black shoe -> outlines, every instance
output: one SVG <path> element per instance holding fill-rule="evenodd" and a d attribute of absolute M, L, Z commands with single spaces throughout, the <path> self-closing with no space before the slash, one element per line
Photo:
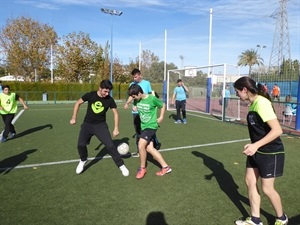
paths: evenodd
<path fill-rule="evenodd" d="M 157 142 L 159 143 L 154 143 L 154 148 L 158 150 L 161 148 L 161 143 Z"/>

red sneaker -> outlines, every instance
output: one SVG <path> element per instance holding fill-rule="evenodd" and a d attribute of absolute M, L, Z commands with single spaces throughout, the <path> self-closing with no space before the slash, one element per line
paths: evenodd
<path fill-rule="evenodd" d="M 139 167 L 136 177 L 138 179 L 142 179 L 145 175 L 147 171 L 145 167 L 144 168 L 140 167 Z"/>
<path fill-rule="evenodd" d="M 158 176 L 162 176 L 171 172 L 172 170 L 170 166 L 165 166 L 167 167 L 164 167 L 159 171 L 155 174 Z"/>

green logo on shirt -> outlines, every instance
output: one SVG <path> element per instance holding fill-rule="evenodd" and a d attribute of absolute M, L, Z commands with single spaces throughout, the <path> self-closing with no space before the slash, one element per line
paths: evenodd
<path fill-rule="evenodd" d="M 93 112 L 97 114 L 101 113 L 104 109 L 103 104 L 102 106 L 102 102 L 98 101 L 96 102 L 93 104 L 92 103 L 92 108 Z"/>

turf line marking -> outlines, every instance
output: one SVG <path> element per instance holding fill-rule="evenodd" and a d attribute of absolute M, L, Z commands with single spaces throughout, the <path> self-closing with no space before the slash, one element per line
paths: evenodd
<path fill-rule="evenodd" d="M 250 140 L 248 137 L 247 139 L 243 139 L 228 141 L 212 143 L 203 144 L 186 146 L 181 147 L 177 147 L 164 149 L 158 150 L 161 152 L 171 151 L 185 149 L 196 148 L 210 146 L 220 145 L 233 143 L 240 142 L 248 141 Z M 79 159 L 75 159 L 73 160 L 67 160 L 63 161 L 51 162 L 35 164 L 22 165 L 14 167 L 0 168 L 0 171 L 3 171 L 11 169 L 18 169 L 29 168 L 46 166 L 55 165 L 65 164 L 70 163 L 79 162 Z M 89 161 L 101 159 L 111 158 L 111 156 L 107 155 L 108 156 L 98 157 L 88 158 Z"/>
<path fill-rule="evenodd" d="M 203 116 L 198 114 L 188 113 L 186 114 L 192 116 L 206 119 L 215 121 L 219 121 L 224 122 L 220 120 L 215 118 L 215 117 L 212 118 L 208 116 Z M 211 115 L 209 114 L 204 114 L 207 115 Z"/>
<path fill-rule="evenodd" d="M 179 147 L 170 148 L 159 150 L 160 152 L 171 151 L 184 149 L 195 148 L 210 146 L 220 145 L 233 143 L 240 142 L 248 141 L 251 139 L 248 138 L 244 139 L 236 140 L 220 142 L 204 144 L 195 145 Z"/>

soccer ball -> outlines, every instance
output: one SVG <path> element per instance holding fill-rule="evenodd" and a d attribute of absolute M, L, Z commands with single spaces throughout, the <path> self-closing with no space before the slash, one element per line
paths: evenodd
<path fill-rule="evenodd" d="M 117 148 L 117 149 L 119 153 L 119 154 L 124 155 L 128 153 L 129 151 L 129 145 L 127 143 L 123 142 L 124 143 L 119 144 Z"/>

